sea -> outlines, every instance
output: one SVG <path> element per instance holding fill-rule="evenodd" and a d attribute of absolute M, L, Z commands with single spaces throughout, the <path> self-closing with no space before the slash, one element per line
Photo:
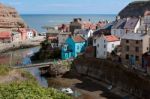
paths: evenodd
<path fill-rule="evenodd" d="M 43 33 L 47 30 L 45 30 L 41 27 L 46 26 L 52 26 L 50 27 L 56 26 L 62 24 L 68 24 L 75 18 L 82 18 L 82 20 L 88 21 L 90 19 L 91 22 L 95 23 L 99 21 L 106 20 L 111 21 L 115 20 L 116 15 L 114 14 L 80 14 L 82 15 L 78 14 L 24 14 L 20 16 L 24 19 L 24 20 L 27 25 L 31 28 L 32 28 L 36 29 L 39 33 Z"/>

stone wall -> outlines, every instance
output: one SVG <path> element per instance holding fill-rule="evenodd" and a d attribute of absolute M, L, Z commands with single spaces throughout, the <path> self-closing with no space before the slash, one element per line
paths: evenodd
<path fill-rule="evenodd" d="M 126 68 L 120 64 L 116 64 L 112 62 L 107 60 L 103 60 L 91 58 L 80 57 L 80 58 L 74 60 L 73 65 L 73 70 L 75 70 L 79 73 L 96 79 L 99 80 L 101 80 L 116 86 L 120 87 L 124 90 L 134 95 L 140 99 L 150 99 L 150 82 L 149 77 L 147 77 L 137 74 L 134 70 L 130 70 Z"/>

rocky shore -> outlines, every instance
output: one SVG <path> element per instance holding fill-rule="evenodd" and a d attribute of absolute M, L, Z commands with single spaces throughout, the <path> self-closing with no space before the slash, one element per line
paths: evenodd
<path fill-rule="evenodd" d="M 46 39 L 42 36 L 38 36 L 32 39 L 18 42 L 6 43 L 0 43 L 0 53 L 2 53 L 10 51 L 19 49 L 24 48 L 29 48 L 37 46 L 39 46 L 41 42 L 45 40 Z"/>

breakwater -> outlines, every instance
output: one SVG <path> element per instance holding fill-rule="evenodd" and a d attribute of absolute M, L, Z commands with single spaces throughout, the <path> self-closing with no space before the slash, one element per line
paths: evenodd
<path fill-rule="evenodd" d="M 91 58 L 80 57 L 76 59 L 75 59 L 73 63 L 73 70 L 74 70 L 80 74 L 85 75 L 89 77 L 93 78 L 99 81 L 103 81 L 108 83 L 112 85 L 112 86 L 116 86 L 122 88 L 120 89 L 128 93 L 133 95 L 137 98 L 135 99 L 149 99 L 150 97 L 150 82 L 149 77 L 145 76 L 143 76 L 137 73 L 133 70 L 130 70 L 126 68 L 122 65 L 121 64 L 117 64 L 107 60 L 103 60 Z"/>

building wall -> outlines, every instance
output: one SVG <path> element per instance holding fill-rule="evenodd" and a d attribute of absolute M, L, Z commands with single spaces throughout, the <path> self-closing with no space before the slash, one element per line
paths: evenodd
<path fill-rule="evenodd" d="M 107 58 L 107 41 L 102 37 L 100 37 L 96 39 L 96 44 L 95 42 L 96 48 L 96 58 L 100 58 L 105 59 Z"/>
<path fill-rule="evenodd" d="M 75 56 L 76 58 L 78 54 L 84 52 L 84 51 L 86 47 L 86 42 L 82 42 L 80 43 L 76 43 L 75 46 Z"/>
<path fill-rule="evenodd" d="M 120 41 L 115 41 L 113 42 L 108 42 L 107 45 L 107 52 L 111 53 L 116 47 L 116 46 L 120 45 Z"/>
<path fill-rule="evenodd" d="M 121 38 L 125 33 L 125 30 L 123 29 L 111 29 L 111 35 L 114 35 Z"/>
<path fill-rule="evenodd" d="M 28 39 L 32 39 L 34 35 L 33 31 L 27 31 L 27 37 Z"/>
<path fill-rule="evenodd" d="M 130 42 L 127 43 L 125 39 L 122 39 L 121 42 L 121 46 L 122 46 L 121 50 L 121 54 L 122 62 L 125 64 L 129 65 L 130 63 L 129 58 L 131 55 L 136 56 L 134 57 L 138 56 L 139 58 L 139 59 L 135 61 L 135 62 L 136 67 L 138 65 L 142 65 L 142 58 L 143 50 L 142 52 L 143 47 L 142 44 L 143 46 L 143 41 L 142 40 L 138 40 L 138 44 L 137 45 L 136 40 L 127 40 Z M 137 53 L 136 48 L 137 46 L 139 49 L 139 50 Z M 129 47 L 129 51 L 127 51 L 127 47 L 126 49 L 127 45 Z M 127 54 L 129 56 L 128 59 L 126 59 L 127 55 L 126 57 Z"/>
<path fill-rule="evenodd" d="M 18 34 L 13 35 L 13 40 L 14 42 L 21 41 L 21 33 L 16 33 Z"/>
<path fill-rule="evenodd" d="M 73 35 L 75 29 L 82 29 L 82 24 L 78 22 L 72 22 L 70 25 L 70 31 Z"/>
<path fill-rule="evenodd" d="M 150 51 L 150 37 L 147 35 L 146 37 L 145 35 L 142 46 L 143 47 L 142 52 L 143 54 L 149 51 Z"/>
<path fill-rule="evenodd" d="M 137 31 L 141 24 L 141 21 L 140 18 L 136 25 L 134 31 L 134 33 L 137 33 Z"/>
<path fill-rule="evenodd" d="M 65 42 L 69 35 L 67 34 L 59 34 L 58 37 L 58 46 L 61 47 Z"/>

